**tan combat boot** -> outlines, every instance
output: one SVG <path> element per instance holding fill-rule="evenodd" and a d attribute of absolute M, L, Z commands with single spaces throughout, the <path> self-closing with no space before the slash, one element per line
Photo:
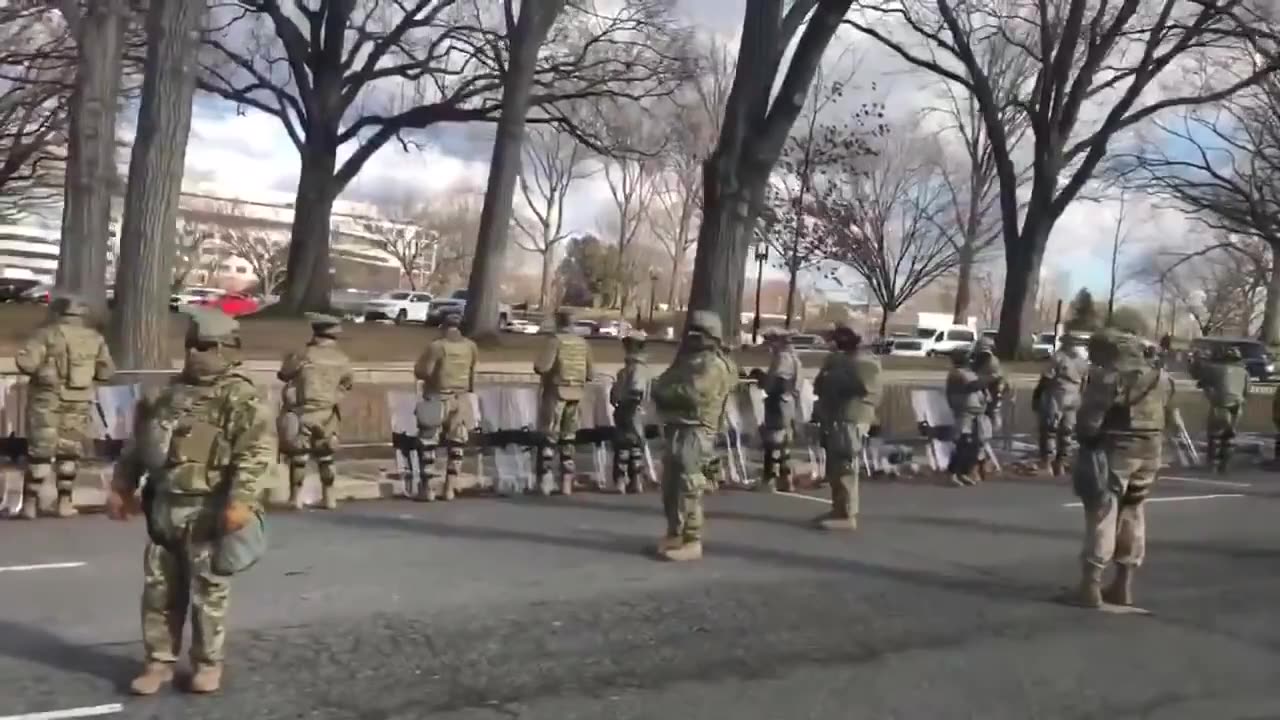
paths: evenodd
<path fill-rule="evenodd" d="M 331 485 L 323 487 L 322 492 L 322 505 L 325 510 L 336 510 L 338 505 L 335 489 Z"/>
<path fill-rule="evenodd" d="M 59 493 L 56 506 L 56 516 L 63 519 L 75 517 L 79 514 L 77 509 L 74 504 L 72 495 L 69 493 Z"/>
<path fill-rule="evenodd" d="M 1132 589 L 1133 567 L 1125 565 L 1118 565 L 1112 581 L 1102 593 L 1102 599 L 1106 602 L 1114 605 L 1127 606 L 1133 606 Z"/>
<path fill-rule="evenodd" d="M 149 662 L 144 666 L 143 673 L 131 681 L 130 688 L 133 695 L 147 696 L 154 695 L 166 684 L 172 681 L 174 674 L 172 663 L 156 662 Z"/>
<path fill-rule="evenodd" d="M 678 546 L 667 549 L 661 553 L 661 557 L 666 560 L 676 562 L 683 562 L 694 561 L 702 559 L 703 553 L 702 545 L 700 541 L 694 541 L 690 542 L 681 542 Z"/>
<path fill-rule="evenodd" d="M 562 476 L 560 488 L 562 494 L 567 496 L 573 494 L 574 477 L 571 475 Z"/>
<path fill-rule="evenodd" d="M 452 477 L 446 476 L 442 499 L 447 502 L 453 500 L 456 496 L 456 492 L 454 488 L 454 480 Z"/>
<path fill-rule="evenodd" d="M 1074 606 L 1094 609 L 1102 607 L 1103 601 L 1101 593 L 1101 583 L 1102 569 L 1087 564 L 1082 573 L 1079 586 L 1073 591 L 1069 592 L 1063 597 L 1063 601 Z"/>
<path fill-rule="evenodd" d="M 1056 459 L 1052 462 L 1051 469 L 1052 477 L 1058 478 L 1065 475 L 1065 462 L 1060 459 Z"/>
<path fill-rule="evenodd" d="M 222 672 L 222 666 L 219 662 L 211 664 L 198 664 L 191 679 L 190 686 L 191 693 L 206 694 L 216 692 L 220 689 Z"/>
<path fill-rule="evenodd" d="M 291 485 L 287 502 L 288 507 L 296 511 L 300 511 L 304 509 L 304 505 L 301 494 L 301 487 L 299 486 Z"/>
<path fill-rule="evenodd" d="M 431 485 L 429 478 L 424 478 L 419 481 L 416 494 L 413 499 L 419 502 L 433 502 L 437 499 L 435 492 Z"/>
<path fill-rule="evenodd" d="M 817 524 L 818 528 L 827 531 L 849 531 L 856 530 L 857 526 L 856 518 L 850 517 L 842 517 L 830 515 L 818 519 Z"/>
<path fill-rule="evenodd" d="M 669 551 L 679 547 L 682 543 L 682 539 L 678 536 L 674 536 L 666 535 L 659 540 L 656 546 L 655 551 L 658 556 L 663 557 Z"/>

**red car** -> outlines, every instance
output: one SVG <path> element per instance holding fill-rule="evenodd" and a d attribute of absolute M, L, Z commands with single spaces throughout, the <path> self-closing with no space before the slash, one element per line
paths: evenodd
<path fill-rule="evenodd" d="M 259 301 L 250 296 L 237 293 L 227 293 L 222 295 L 201 300 L 197 304 L 206 307 L 216 308 L 232 317 L 250 314 L 256 312 L 259 308 Z"/>

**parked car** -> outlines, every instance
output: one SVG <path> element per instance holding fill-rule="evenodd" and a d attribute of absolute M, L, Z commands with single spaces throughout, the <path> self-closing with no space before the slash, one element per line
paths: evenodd
<path fill-rule="evenodd" d="M 540 332 L 540 327 L 538 324 L 519 319 L 514 319 L 509 321 L 505 328 L 506 332 L 517 334 L 535 335 Z"/>
<path fill-rule="evenodd" d="M 791 336 L 791 345 L 794 350 L 798 352 L 812 352 L 825 351 L 829 350 L 829 344 L 827 340 L 820 335 L 811 333 L 798 333 Z"/>
<path fill-rule="evenodd" d="M 41 284 L 39 280 L 35 279 L 17 278 L 6 278 L 0 281 L 0 302 L 21 302 L 23 293 Z"/>
<path fill-rule="evenodd" d="M 1251 378 L 1265 382 L 1275 375 L 1275 358 L 1260 341 L 1246 338 L 1206 337 L 1193 340 L 1191 344 L 1191 356 L 1188 374 L 1194 379 L 1199 379 L 1203 365 L 1221 358 L 1228 347 L 1234 347 L 1240 352 L 1245 367 Z"/>
<path fill-rule="evenodd" d="M 260 304 L 257 299 L 249 295 L 241 293 L 222 293 L 224 294 L 209 297 L 192 304 L 203 307 L 215 308 L 232 317 L 237 317 L 254 313 L 259 309 Z"/>
<path fill-rule="evenodd" d="M 1047 359 L 1053 355 L 1061 344 L 1061 337 L 1053 333 L 1041 333 L 1033 338 L 1032 351 L 1032 358 L 1038 360 Z M 1086 331 L 1076 331 L 1068 334 L 1082 342 L 1076 347 L 1083 348 L 1093 333 Z M 1087 360 L 1087 351 L 1085 355 Z"/>
<path fill-rule="evenodd" d="M 169 304 L 172 311 L 179 311 L 183 305 L 202 304 L 206 301 L 223 295 L 225 291 L 217 288 L 199 287 L 190 287 L 171 294 Z"/>
<path fill-rule="evenodd" d="M 588 320 L 578 320 L 573 323 L 571 331 L 575 334 L 585 337 L 589 337 L 597 334 L 599 327 L 598 323 Z"/>
<path fill-rule="evenodd" d="M 596 332 L 596 336 L 603 337 L 619 338 L 626 334 L 632 327 L 629 322 L 616 320 L 605 323 L 598 324 Z"/>
<path fill-rule="evenodd" d="M 48 283 L 42 283 L 32 287 L 27 290 L 22 292 L 19 297 L 19 302 L 48 304 L 50 300 L 50 295 L 53 290 L 53 285 Z"/>
<path fill-rule="evenodd" d="M 427 323 L 433 297 L 427 292 L 393 291 L 385 293 L 365 304 L 364 317 L 366 321 L 391 320 L 397 324 L 408 322 Z"/>
<path fill-rule="evenodd" d="M 927 356 L 931 357 L 935 356 L 946 355 L 957 349 L 966 348 L 971 348 L 976 341 L 977 335 L 973 329 L 962 325 L 952 325 L 944 328 L 929 328 L 923 327 L 917 328 L 915 337 L 922 341 Z"/>
<path fill-rule="evenodd" d="M 930 356 L 932 352 L 928 339 L 913 337 L 900 337 L 892 339 L 887 348 L 886 354 L 896 357 L 917 357 L 922 358 Z"/>
<path fill-rule="evenodd" d="M 447 298 L 437 299 L 432 302 L 428 319 L 428 324 L 437 325 L 447 312 L 465 313 L 468 291 L 464 289 L 455 291 Z M 498 312 L 498 325 L 499 329 L 505 328 L 511 318 L 511 309 L 509 305 L 499 303 Z"/>

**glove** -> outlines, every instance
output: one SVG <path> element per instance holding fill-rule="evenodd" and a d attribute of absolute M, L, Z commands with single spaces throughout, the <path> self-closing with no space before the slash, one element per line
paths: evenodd
<path fill-rule="evenodd" d="M 255 513 L 250 506 L 242 502 L 232 501 L 227 506 L 223 512 L 223 530 L 227 533 L 234 533 L 242 529 L 255 519 Z"/>
<path fill-rule="evenodd" d="M 141 514 L 141 507 L 139 501 L 133 493 L 112 488 L 108 493 L 106 500 L 106 513 L 109 518 L 116 521 L 127 521 L 134 515 Z"/>

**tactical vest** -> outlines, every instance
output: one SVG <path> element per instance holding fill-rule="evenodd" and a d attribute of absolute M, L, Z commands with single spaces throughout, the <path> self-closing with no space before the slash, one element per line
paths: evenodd
<path fill-rule="evenodd" d="M 310 346 L 307 350 L 301 369 L 293 384 L 296 395 L 295 401 L 299 407 L 311 411 L 330 409 L 338 405 L 342 396 L 341 382 L 350 371 L 347 356 L 335 347 Z"/>
<path fill-rule="evenodd" d="M 620 405 L 629 404 L 633 405 L 643 402 L 648 390 L 647 366 L 643 361 L 628 359 L 612 386 L 610 399 L 613 404 Z"/>
<path fill-rule="evenodd" d="M 664 423 L 683 425 L 699 425 L 712 430 L 718 430 L 730 395 L 736 381 L 736 372 L 731 363 L 717 352 L 708 350 L 678 356 L 671 366 L 660 376 L 653 388 L 653 396 Z"/>
<path fill-rule="evenodd" d="M 1229 407 L 1241 405 L 1245 400 L 1245 394 L 1248 378 L 1246 369 L 1238 364 L 1225 364 L 1220 367 L 1212 384 L 1206 387 L 1209 402 L 1216 407 Z"/>
<path fill-rule="evenodd" d="M 1160 432 L 1164 429 L 1167 397 L 1165 390 L 1167 386 L 1163 381 L 1164 373 L 1156 369 L 1125 369 L 1120 372 L 1119 380 L 1122 391 L 1118 414 L 1109 414 L 1105 428 L 1113 430 L 1149 433 Z"/>
<path fill-rule="evenodd" d="M 60 399 L 70 402 L 88 402 L 93 400 L 97 358 L 104 342 L 100 335 L 92 329 L 73 325 L 57 324 L 49 330 L 46 340 L 46 351 L 43 365 L 36 371 L 35 384 L 58 389 Z"/>
<path fill-rule="evenodd" d="M 973 390 L 967 389 L 980 380 L 975 372 L 966 368 L 955 368 L 947 375 L 945 392 L 948 404 L 953 414 L 957 416 L 957 421 L 962 415 L 974 416 L 983 414 L 986 410 L 987 405 L 984 393 L 979 390 Z"/>
<path fill-rule="evenodd" d="M 558 343 L 558 353 L 556 363 L 548 380 L 549 384 L 559 386 L 579 386 L 584 385 L 587 379 L 587 360 L 589 352 L 589 347 L 583 338 L 573 334 L 560 333 L 556 335 Z"/>
<path fill-rule="evenodd" d="M 1084 381 L 1087 368 L 1082 360 L 1060 352 L 1054 359 L 1053 373 L 1050 379 L 1050 389 L 1056 398 L 1061 398 L 1078 394 Z"/>
<path fill-rule="evenodd" d="M 227 480 L 232 448 L 225 432 L 225 424 L 236 404 L 257 400 L 254 385 L 248 377 L 231 373 L 211 385 L 198 385 L 176 382 L 169 386 L 153 404 L 140 442 L 147 446 L 142 449 L 142 457 L 157 491 L 176 495 L 207 495 L 221 488 Z"/>
<path fill-rule="evenodd" d="M 470 341 L 463 339 L 454 340 L 441 339 L 436 341 L 440 357 L 434 368 L 434 374 L 426 388 L 427 392 L 444 393 L 454 393 L 467 392 L 470 388 L 471 373 L 475 352 Z"/>

